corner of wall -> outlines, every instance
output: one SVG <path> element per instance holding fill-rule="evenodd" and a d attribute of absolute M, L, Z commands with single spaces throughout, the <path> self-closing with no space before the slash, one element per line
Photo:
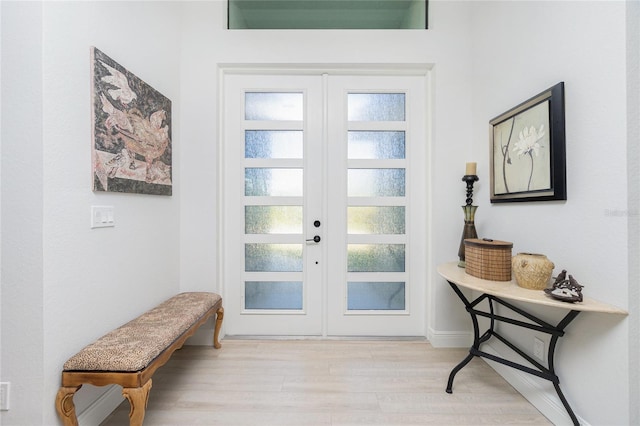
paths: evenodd
<path fill-rule="evenodd" d="M 640 3 L 636 1 L 626 1 L 627 32 L 626 36 L 627 50 L 627 156 L 628 225 L 629 243 L 628 249 L 629 267 L 629 305 L 628 309 L 630 313 L 629 342 L 629 372 L 630 400 L 636 403 L 631 403 L 629 416 L 630 424 L 640 424 L 640 418 L 640 358 L 640 342 L 637 337 L 640 333 L 640 260 L 640 205 L 640 194 L 637 190 L 640 180 L 640 146 L 636 143 L 629 142 L 640 140 L 640 82 Z"/>
<path fill-rule="evenodd" d="M 42 101 L 42 2 L 0 2 L 1 11 L 2 65 L 2 126 L 2 186 L 0 192 L 2 199 L 2 221 L 0 225 L 2 250 L 2 279 L 0 284 L 2 321 L 0 333 L 2 344 L 0 371 L 2 380 L 11 382 L 10 410 L 1 412 L 0 421 L 6 424 L 42 424 L 44 405 L 37 403 L 42 400 L 44 383 L 42 373 L 44 340 L 42 303 L 43 297 L 43 252 L 42 225 L 43 220 Z M 27 339 L 23 331 L 29 330 Z"/>

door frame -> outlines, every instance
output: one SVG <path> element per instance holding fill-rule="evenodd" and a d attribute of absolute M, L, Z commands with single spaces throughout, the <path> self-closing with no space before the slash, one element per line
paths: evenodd
<path fill-rule="evenodd" d="M 341 64 L 289 64 L 267 63 L 218 63 L 217 68 L 217 117 L 218 121 L 217 138 L 217 162 L 218 166 L 217 177 L 218 182 L 216 198 L 217 206 L 217 226 L 218 230 L 216 268 L 223 301 L 228 291 L 225 279 L 225 254 L 224 244 L 226 236 L 224 204 L 225 178 L 225 150 L 224 138 L 225 132 L 224 93 L 225 76 L 237 74 L 248 75 L 280 74 L 310 75 L 323 76 L 323 84 L 326 84 L 326 75 L 379 76 L 412 76 L 423 77 L 425 81 L 425 136 L 427 145 L 425 151 L 425 164 L 431 165 L 434 134 L 433 129 L 433 64 L 425 63 L 381 64 L 376 65 L 347 63 Z M 425 338 L 429 335 L 436 316 L 432 308 L 433 292 L 433 274 L 428 273 L 428 267 L 433 264 L 434 257 L 431 237 L 425 241 L 427 259 L 423 267 L 427 269 L 423 275 L 426 279 L 424 291 L 426 305 L 424 322 Z M 432 235 L 432 180 L 430 174 L 425 174 L 427 193 L 425 213 L 426 235 Z M 321 338 L 328 338 L 328 307 L 326 301 L 328 289 L 323 288 L 322 331 Z M 223 324 L 222 336 L 225 336 L 225 328 Z"/>

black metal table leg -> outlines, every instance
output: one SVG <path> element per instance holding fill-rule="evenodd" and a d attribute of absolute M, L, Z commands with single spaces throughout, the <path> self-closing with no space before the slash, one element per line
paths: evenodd
<path fill-rule="evenodd" d="M 458 287 L 454 283 L 449 283 L 458 296 L 463 302 L 467 311 L 469 312 L 472 320 L 474 331 L 474 339 L 473 344 L 466 358 L 461 361 L 456 367 L 454 367 L 449 376 L 446 392 L 451 394 L 454 378 L 457 373 L 472 360 L 478 350 L 481 343 L 488 339 L 487 332 L 481 339 L 479 332 L 479 326 L 477 318 L 472 308 L 472 305 Z M 491 325 L 491 330 L 493 330 L 493 319 Z"/>
<path fill-rule="evenodd" d="M 555 350 L 559 336 L 553 334 L 549 345 L 547 357 L 548 370 L 556 377 L 554 360 Z M 576 416 L 565 397 L 559 386 L 559 380 L 557 380 L 552 383 L 563 405 L 571 418 L 574 425 L 579 425 L 579 422 Z M 570 311 L 556 327 L 562 330 L 580 313 L 578 311 Z"/>
<path fill-rule="evenodd" d="M 578 315 L 579 311 L 571 311 L 555 326 L 547 323 L 541 319 L 495 296 L 484 294 L 470 302 L 456 284 L 448 281 L 454 291 L 464 304 L 467 311 L 471 316 L 474 332 L 474 341 L 467 356 L 457 365 L 453 368 L 449 376 L 446 392 L 451 394 L 455 375 L 471 361 L 475 356 L 482 357 L 539 377 L 551 381 L 562 403 L 575 426 L 580 424 L 559 386 L 559 378 L 555 372 L 554 359 L 556 346 L 559 338 L 564 335 L 564 330 L 573 319 Z M 542 365 L 498 333 L 495 329 L 495 321 L 499 321 L 545 333 L 550 334 L 551 338 L 547 355 L 548 368 Z M 480 351 L 480 345 L 491 338 L 495 337 L 537 368 L 536 369 L 496 356 Z M 515 319 L 498 315 L 494 311 L 494 302 L 499 304 L 531 321 L 530 323 Z M 490 325 L 486 332 L 480 337 L 478 315 L 490 319 Z M 477 310 L 476 306 L 485 299 L 489 302 L 489 312 Z"/>
<path fill-rule="evenodd" d="M 469 353 L 466 358 L 455 367 L 454 367 L 449 376 L 446 392 L 450 394 L 452 393 L 452 387 L 454 378 L 458 371 L 459 371 L 474 358 L 475 354 Z"/>

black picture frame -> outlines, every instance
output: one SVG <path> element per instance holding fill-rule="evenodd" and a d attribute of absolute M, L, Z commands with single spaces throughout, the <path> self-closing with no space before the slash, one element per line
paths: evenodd
<path fill-rule="evenodd" d="M 490 120 L 490 203 L 563 200 L 567 200 L 566 183 L 566 148 L 564 82 L 560 82 L 500 115 Z"/>

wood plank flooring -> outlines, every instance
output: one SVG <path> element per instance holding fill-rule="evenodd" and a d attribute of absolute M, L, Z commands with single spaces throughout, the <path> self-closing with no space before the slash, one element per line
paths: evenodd
<path fill-rule="evenodd" d="M 468 354 L 467 349 L 435 349 L 427 341 L 350 340 L 245 340 L 225 339 L 220 350 L 201 346 L 187 346 L 175 353 L 170 361 L 154 375 L 144 426 L 163 425 L 272 425 L 276 426 L 337 425 L 478 425 L 515 424 L 550 425 L 549 421 L 482 360 L 475 359 L 456 375 L 452 395 L 445 392 L 449 371 Z M 101 426 L 128 425 L 129 402 L 124 402 L 103 422 Z"/>

